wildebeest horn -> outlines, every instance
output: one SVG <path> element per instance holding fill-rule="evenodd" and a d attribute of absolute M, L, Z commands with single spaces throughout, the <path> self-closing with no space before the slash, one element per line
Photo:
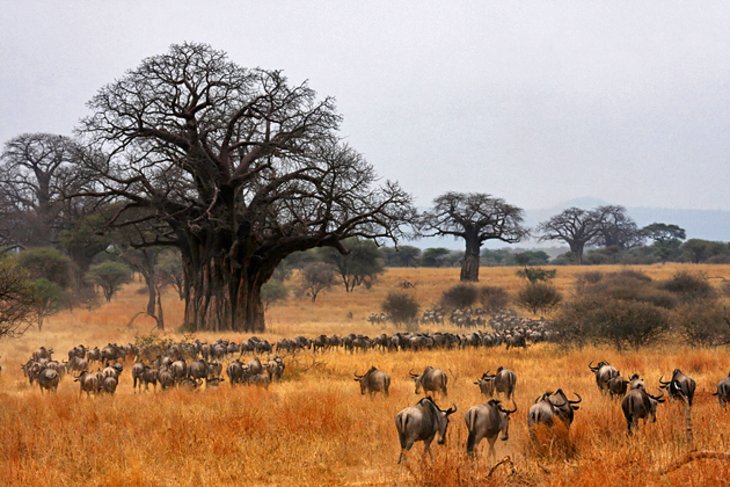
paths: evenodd
<path fill-rule="evenodd" d="M 418 376 L 418 374 L 413 372 L 412 368 L 411 370 L 410 368 L 409 373 L 410 377 L 415 378 L 419 377 Z"/>
<path fill-rule="evenodd" d="M 363 376 L 359 376 L 355 371 L 354 376 L 354 380 L 358 381 L 358 380 L 362 379 Z"/>
<path fill-rule="evenodd" d="M 598 367 L 594 367 L 592 366 L 592 362 L 593 361 L 589 362 L 588 366 L 590 370 L 594 371 L 598 370 Z"/>
<path fill-rule="evenodd" d="M 664 393 L 662 391 L 659 396 L 654 396 L 648 393 L 647 394 L 648 396 L 658 402 L 663 403 L 665 399 L 661 399 L 664 397 Z"/>
<path fill-rule="evenodd" d="M 513 401 L 512 400 L 514 408 L 511 410 L 507 410 L 503 408 L 500 405 L 500 410 L 504 413 L 508 415 L 516 412 L 518 408 L 517 407 L 515 402 Z"/>
<path fill-rule="evenodd" d="M 582 402 L 582 398 L 581 397 L 578 393 L 574 393 L 574 395 L 578 397 L 578 400 L 572 400 L 574 401 L 568 400 L 566 401 L 570 404 L 576 404 Z"/>
<path fill-rule="evenodd" d="M 660 376 L 659 382 L 660 384 L 665 386 L 669 384 L 671 382 L 667 381 L 663 381 L 663 376 L 664 375 Z"/>
<path fill-rule="evenodd" d="M 445 413 L 447 416 L 457 412 L 457 408 L 458 409 L 455 403 L 452 403 L 452 407 L 445 411 Z"/>

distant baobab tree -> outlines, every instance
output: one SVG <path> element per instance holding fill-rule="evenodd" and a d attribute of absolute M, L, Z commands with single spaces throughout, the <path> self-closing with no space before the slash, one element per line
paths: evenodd
<path fill-rule="evenodd" d="M 465 239 L 466 251 L 462 262 L 460 280 L 475 282 L 479 280 L 480 250 L 483 243 L 488 240 L 498 240 L 508 243 L 517 243 L 528 235 L 528 230 L 522 226 L 523 218 L 523 209 L 507 204 L 503 199 L 482 193 L 467 193 L 449 192 L 435 198 L 433 208 L 420 215 L 417 225 L 422 236 L 452 236 Z"/>

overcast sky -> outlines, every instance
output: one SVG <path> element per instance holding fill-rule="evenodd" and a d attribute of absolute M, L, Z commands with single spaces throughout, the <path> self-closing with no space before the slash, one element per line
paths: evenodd
<path fill-rule="evenodd" d="M 69 134 L 86 109 L 85 104 L 99 88 L 138 64 L 144 57 L 165 52 L 170 44 L 185 41 L 207 42 L 243 66 L 283 69 L 293 83 L 305 80 L 321 95 L 333 95 L 344 118 L 342 135 L 367 157 L 384 177 L 399 180 L 423 207 L 447 190 L 488 192 L 524 208 L 547 208 L 584 195 L 627 206 L 714 209 L 730 209 L 730 2 L 518 2 L 270 1 L 246 2 L 156 1 L 0 1 L 0 141 L 21 133 L 42 131 Z"/>

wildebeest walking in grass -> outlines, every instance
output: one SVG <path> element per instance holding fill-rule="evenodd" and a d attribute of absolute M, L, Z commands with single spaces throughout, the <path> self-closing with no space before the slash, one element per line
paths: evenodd
<path fill-rule="evenodd" d="M 430 445 L 436 435 L 439 435 L 438 443 L 442 445 L 445 443 L 447 430 L 449 422 L 449 416 L 457 411 L 456 404 L 446 410 L 440 409 L 431 397 L 425 397 L 414 406 L 405 408 L 398 413 L 395 418 L 396 427 L 398 432 L 401 449 L 398 464 L 405 460 L 406 452 L 410 450 L 416 441 L 424 441 L 424 454 L 431 454 Z"/>
<path fill-rule="evenodd" d="M 513 403 L 514 408 L 510 410 L 504 409 L 499 400 L 491 399 L 487 403 L 474 406 L 469 409 L 465 415 L 465 420 L 468 432 L 467 445 L 466 444 L 467 452 L 470 456 L 474 456 L 474 450 L 481 440 L 485 438 L 489 441 L 489 454 L 493 461 L 496 460 L 496 451 L 494 446 L 498 436 L 502 432 L 502 441 L 507 441 L 509 437 L 509 427 L 510 415 L 517 411 L 517 406 Z"/>

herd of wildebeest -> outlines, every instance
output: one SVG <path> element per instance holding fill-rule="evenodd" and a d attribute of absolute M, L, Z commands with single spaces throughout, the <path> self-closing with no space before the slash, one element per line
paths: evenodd
<path fill-rule="evenodd" d="M 399 333 L 389 336 L 384 334 L 373 338 L 354 334 L 343 337 L 321 335 L 313 339 L 301 336 L 272 343 L 254 336 L 239 343 L 221 339 L 211 343 L 199 341 L 166 342 L 141 346 L 109 344 L 102 348 L 79 345 L 68 351 L 68 360 L 61 362 L 53 359 L 53 350 L 41 346 L 21 368 L 31 384 L 36 383 L 42 391 L 55 391 L 64 375 L 70 373 L 79 384 L 79 394 L 115 394 L 125 363 L 132 362 L 133 391 L 172 387 L 217 387 L 223 380 L 223 363 L 230 386 L 247 384 L 268 387 L 271 382 L 282 379 L 285 370 L 284 357 L 309 349 L 315 354 L 334 349 L 343 349 L 352 353 L 373 349 L 389 352 L 441 349 L 470 349 L 505 344 L 508 348 L 542 340 L 539 327 L 528 327 L 518 330 L 472 333 L 464 335 L 448 333 Z M 659 395 L 651 394 L 639 374 L 624 378 L 617 369 L 605 360 L 595 365 L 589 364 L 601 394 L 620 400 L 629 435 L 638 427 L 638 419 L 655 422 L 657 405 L 665 401 L 664 392 L 691 408 L 696 386 L 695 381 L 677 368 L 668 380 L 659 379 Z M 430 453 L 430 444 L 438 434 L 438 444 L 444 444 L 450 416 L 458 410 L 455 404 L 445 410 L 438 406 L 435 396 L 448 396 L 448 374 L 444 369 L 427 366 L 420 374 L 410 370 L 409 377 L 415 382 L 415 394 L 426 394 L 418 403 L 401 411 L 394 417 L 401 447 L 400 463 L 416 441 L 424 441 L 424 454 Z M 503 441 L 508 439 L 510 416 L 518 410 L 514 401 L 517 373 L 501 366 L 492 375 L 488 370 L 473 382 L 488 401 L 471 407 L 465 414 L 468 435 L 466 449 L 473 456 L 475 447 L 484 439 L 488 440 L 490 458 L 496 458 L 494 445 L 500 434 Z M 577 392 L 573 400 L 561 389 L 543 393 L 530 407 L 527 416 L 528 431 L 533 442 L 537 425 L 550 430 L 557 425 L 568 431 L 582 400 Z M 362 395 L 388 394 L 391 380 L 389 375 L 373 366 L 362 375 L 354 374 Z M 730 374 L 718 384 L 715 394 L 722 408 L 730 401 Z M 508 410 L 498 397 L 500 393 L 513 404 Z"/>

